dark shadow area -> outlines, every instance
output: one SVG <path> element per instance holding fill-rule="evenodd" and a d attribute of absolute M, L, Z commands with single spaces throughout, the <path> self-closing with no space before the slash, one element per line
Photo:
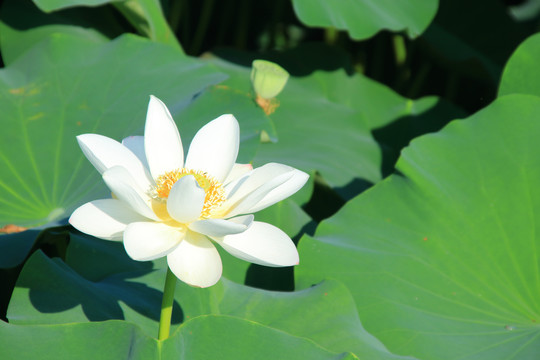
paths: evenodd
<path fill-rule="evenodd" d="M 348 75 L 352 75 L 354 71 L 352 67 L 350 55 L 341 48 L 336 46 L 331 46 L 324 43 L 303 43 L 294 48 L 282 52 L 274 51 L 269 51 L 262 53 L 258 53 L 229 48 L 217 48 L 212 51 L 214 55 L 226 61 L 246 67 L 251 69 L 252 61 L 256 59 L 265 59 L 279 64 L 287 70 L 291 76 L 298 77 L 302 77 L 307 76 L 316 71 L 326 71 L 328 72 L 343 69 Z"/>
<path fill-rule="evenodd" d="M 0 235 L 0 319 L 6 321 L 7 308 L 16 283 L 24 264 L 31 254 L 39 248 L 40 238 L 48 231 L 44 231 L 34 228 L 22 232 L 9 234 Z"/>
<path fill-rule="evenodd" d="M 29 297 L 33 307 L 40 312 L 48 314 L 63 312 L 78 306 L 82 308 L 85 317 L 90 321 L 126 320 L 120 304 L 122 302 L 140 314 L 159 323 L 162 296 L 162 292 L 137 282 L 128 279 L 146 274 L 147 271 L 132 273 L 124 273 L 109 277 L 105 280 L 98 282 L 89 281 L 72 273 L 67 273 L 63 277 L 53 276 L 50 284 L 45 288 L 36 283 L 41 275 L 36 275 L 35 269 L 24 281 L 21 285 L 33 283 L 30 287 Z M 172 324 L 178 324 L 184 321 L 184 314 L 176 300 L 173 304 L 173 311 Z M 36 279 L 31 278 L 35 275 Z M 73 269 L 65 269 L 69 271 Z"/>
<path fill-rule="evenodd" d="M 162 296 L 162 292 L 133 279 L 156 272 L 152 262 L 137 262 L 128 257 L 121 242 L 114 242 L 97 239 L 74 230 L 71 226 L 61 226 L 33 232 L 39 234 L 25 258 L 20 265 L 14 268 L 0 270 L 2 291 L 0 300 L 2 320 L 6 321 L 7 308 L 15 286 L 29 289 L 29 299 L 34 309 L 43 314 L 59 313 L 80 306 L 85 317 L 90 321 L 100 321 L 125 318 L 120 302 L 142 315 L 157 322 L 159 321 Z M 173 324 L 179 324 L 185 319 L 181 308 L 176 301 L 173 306 Z M 60 314 L 51 321 L 62 323 L 62 315 Z"/>
<path fill-rule="evenodd" d="M 395 165 L 403 148 L 407 146 L 411 140 L 421 135 L 438 131 L 451 121 L 458 118 L 465 117 L 466 113 L 462 110 L 451 104 L 445 101 L 439 101 L 435 106 L 422 114 L 406 116 L 396 120 L 384 127 L 372 131 L 374 137 L 379 144 L 382 152 L 382 163 L 381 170 L 383 178 L 395 172 Z"/>
<path fill-rule="evenodd" d="M 295 287 L 294 280 L 294 267 L 268 267 L 255 264 L 251 264 L 246 272 L 245 285 L 261 289 L 275 291 L 294 291 Z M 305 234 L 313 236 L 317 225 L 316 221 L 311 221 L 303 226 L 299 233 L 292 238 L 293 242 L 297 245 L 301 237 Z"/>
<path fill-rule="evenodd" d="M 0 269 L 0 320 L 7 322 L 7 309 L 18 277 L 22 268 L 22 265 L 16 267 L 8 269 Z"/>
<path fill-rule="evenodd" d="M 246 273 L 245 285 L 261 289 L 273 291 L 294 291 L 294 274 L 293 267 L 268 267 L 255 264 L 251 264 Z"/>
<path fill-rule="evenodd" d="M 374 184 L 364 179 L 356 178 L 347 184 L 341 187 L 335 187 L 334 189 L 337 194 L 343 199 L 347 201 L 353 198 L 369 188 Z"/>
<path fill-rule="evenodd" d="M 197 56 L 211 49 L 218 47 L 233 47 L 237 49 L 258 49 L 262 51 L 278 48 L 282 50 L 296 46 L 300 42 L 319 38 L 323 31 L 319 29 L 306 33 L 306 27 L 296 18 L 291 0 L 264 0 L 260 1 L 242 0 L 227 0 L 223 1 L 204 0 L 195 2 L 185 1 L 174 1 L 164 2 L 164 11 L 172 28 L 187 54 Z"/>
<path fill-rule="evenodd" d="M 324 183 L 323 182 L 315 180 L 313 192 L 311 197 L 307 204 L 303 206 L 303 210 L 317 223 L 335 214 L 346 202 L 336 191 Z"/>
<path fill-rule="evenodd" d="M 21 31 L 48 25 L 71 25 L 94 29 L 109 38 L 114 38 L 124 33 L 132 26 L 111 6 L 86 7 L 84 6 L 69 8 L 48 13 L 44 13 L 36 6 L 32 0 L 4 0 L 0 5 L 0 17 L 3 23 L 13 29 Z"/>

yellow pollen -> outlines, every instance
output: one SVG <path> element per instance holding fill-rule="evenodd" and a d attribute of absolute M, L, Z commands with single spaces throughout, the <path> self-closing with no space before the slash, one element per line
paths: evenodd
<path fill-rule="evenodd" d="M 193 175 L 198 184 L 205 192 L 205 196 L 204 205 L 201 214 L 201 218 L 209 218 L 215 210 L 219 208 L 221 204 L 225 201 L 225 191 L 223 185 L 210 175 L 202 171 L 183 168 L 167 172 L 156 179 L 156 188 L 151 192 L 158 198 L 163 200 L 168 198 L 171 189 L 176 182 L 181 178 L 187 175 Z"/>

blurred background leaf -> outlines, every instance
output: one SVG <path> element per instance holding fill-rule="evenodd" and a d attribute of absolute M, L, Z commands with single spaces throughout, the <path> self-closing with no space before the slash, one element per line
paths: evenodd
<path fill-rule="evenodd" d="M 382 30 L 401 31 L 406 30 L 410 37 L 416 37 L 425 30 L 435 15 L 438 5 L 438 0 L 407 0 L 398 2 L 383 0 L 347 0 L 343 1 L 327 0 L 292 0 L 295 11 L 299 19 L 305 24 L 309 26 L 346 30 L 354 40 L 359 40 L 368 38 Z"/>

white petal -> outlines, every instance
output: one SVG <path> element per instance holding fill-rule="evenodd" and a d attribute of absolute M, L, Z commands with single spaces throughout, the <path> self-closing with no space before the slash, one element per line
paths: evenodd
<path fill-rule="evenodd" d="M 186 229 L 182 227 L 175 228 L 162 223 L 152 222 L 136 222 L 128 225 L 124 233 L 124 246 L 127 253 L 133 260 L 144 261 L 156 259 L 164 256 L 171 252 L 182 240 L 186 234 Z"/>
<path fill-rule="evenodd" d="M 299 262 L 299 258 L 297 250 L 293 242 L 283 231 L 276 227 L 267 223 L 254 221 L 250 227 L 245 232 L 238 234 L 225 236 L 221 239 L 217 238 L 213 239 L 228 252 L 233 255 L 239 258 L 253 263 L 267 266 L 278 267 L 297 265 Z"/>
<path fill-rule="evenodd" d="M 252 207 L 245 212 L 251 213 L 259 211 L 280 201 L 292 195 L 302 188 L 305 184 L 309 178 L 309 175 L 299 170 L 295 169 L 291 178 L 289 178 L 286 182 L 275 188 L 269 192 L 257 203 Z"/>
<path fill-rule="evenodd" d="M 133 222 L 142 221 L 146 220 L 146 218 L 138 214 L 122 201 L 114 199 L 103 199 L 93 201 L 85 204 L 76 209 L 69 218 L 69 223 L 81 232 L 106 240 L 122 240 L 124 231 L 127 225 Z"/>
<path fill-rule="evenodd" d="M 253 166 L 250 164 L 243 164 L 236 163 L 233 167 L 224 181 L 223 184 L 225 186 L 233 181 L 237 180 L 238 179 L 249 172 L 253 170 Z"/>
<path fill-rule="evenodd" d="M 144 136 L 130 136 L 123 139 L 121 144 L 129 149 L 132 153 L 136 155 L 146 169 L 149 169 L 144 148 Z"/>
<path fill-rule="evenodd" d="M 247 215 L 228 220 L 220 219 L 209 219 L 192 222 L 189 226 L 189 229 L 202 234 L 213 237 L 221 237 L 232 234 L 237 234 L 246 231 L 253 221 L 253 215 Z"/>
<path fill-rule="evenodd" d="M 216 178 L 221 184 L 226 179 L 234 164 L 238 154 L 239 142 L 239 126 L 237 120 L 231 115 L 223 115 L 208 123 L 197 132 L 190 145 L 186 161 L 185 168 L 204 171 Z"/>
<path fill-rule="evenodd" d="M 292 178 L 294 173 L 295 172 L 291 171 L 280 175 L 269 180 L 256 189 L 251 192 L 234 204 L 228 199 L 223 208 L 227 209 L 225 215 L 226 217 L 230 217 L 251 212 L 251 209 L 263 199 L 264 199 L 266 195 Z"/>
<path fill-rule="evenodd" d="M 184 176 L 175 183 L 171 189 L 169 195 L 167 202 L 167 209 L 171 217 L 177 221 L 183 223 L 189 223 L 198 219 L 204 206 L 205 192 L 198 184 L 194 176 L 190 175 Z"/>
<path fill-rule="evenodd" d="M 286 173 L 293 172 L 294 168 L 286 165 L 275 163 L 268 163 L 249 172 L 233 181 L 226 186 L 226 196 L 230 201 L 235 202 L 244 197 L 251 192 L 258 188 L 265 183 L 276 177 Z"/>
<path fill-rule="evenodd" d="M 166 172 L 183 168 L 183 150 L 180 136 L 175 123 L 167 108 L 158 98 L 151 96 L 148 108 L 145 127 L 144 138 L 144 142 L 145 152 L 149 166 L 150 171 L 154 179 Z"/>
<path fill-rule="evenodd" d="M 127 170 L 119 165 L 106 170 L 103 174 L 103 179 L 113 194 L 120 200 L 126 203 L 134 210 L 141 215 L 154 220 L 158 220 L 158 218 L 151 209 L 151 198 L 142 190 L 140 188 Z"/>
<path fill-rule="evenodd" d="M 118 142 L 110 138 L 101 135 L 93 134 L 85 134 L 77 136 L 77 140 L 83 152 L 88 159 L 102 175 L 107 170 L 115 166 L 122 166 L 128 171 L 142 189 L 146 189 L 151 186 L 152 181 L 146 169 L 137 156 L 124 146 Z"/>
<path fill-rule="evenodd" d="M 189 285 L 203 288 L 214 285 L 220 279 L 222 272 L 222 263 L 218 251 L 210 241 L 202 235 L 188 231 L 185 238 L 178 247 L 167 256 L 167 262 L 172 272 L 181 280 Z"/>

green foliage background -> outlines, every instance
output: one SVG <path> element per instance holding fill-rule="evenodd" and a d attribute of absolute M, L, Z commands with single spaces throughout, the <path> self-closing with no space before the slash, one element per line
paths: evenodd
<path fill-rule="evenodd" d="M 0 227 L 13 224 L 28 230 L 0 235 L 0 359 L 393 359 L 423 360 L 508 359 L 540 359 L 540 190 L 540 83 L 538 67 L 540 60 L 540 3 L 536 0 L 399 0 L 284 0 L 268 1 L 232 0 L 116 0 L 4 0 L 0 8 Z M 175 295 L 172 336 L 163 342 L 155 339 L 166 267 L 164 261 L 135 262 L 126 255 L 122 244 L 91 238 L 65 224 L 70 212 L 87 201 L 105 196 L 107 190 L 76 144 L 75 135 L 92 132 L 118 139 L 142 133 L 149 94 L 156 95 L 168 105 L 186 144 L 201 126 L 223 113 L 233 113 L 241 124 L 240 163 L 282 162 L 312 174 L 309 182 L 298 194 L 257 214 L 255 219 L 279 226 L 298 244 L 301 264 L 293 268 L 267 268 L 243 262 L 221 250 L 225 274 L 218 284 L 205 290 L 178 284 Z M 249 77 L 252 60 L 265 58 L 281 65 L 292 74 L 275 111 L 268 115 L 256 103 Z"/>

